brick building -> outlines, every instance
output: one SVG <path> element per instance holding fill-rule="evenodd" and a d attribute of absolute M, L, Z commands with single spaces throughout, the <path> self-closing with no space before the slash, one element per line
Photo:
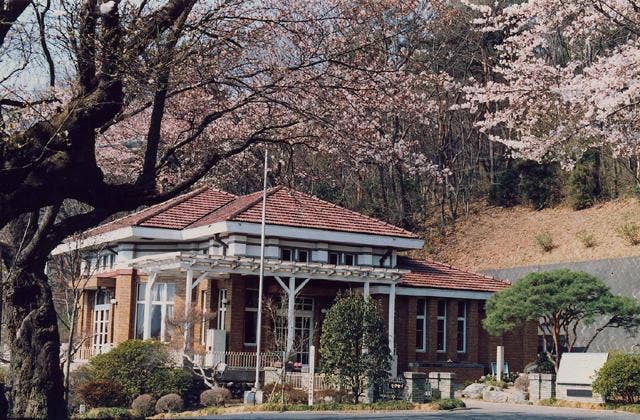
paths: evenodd
<path fill-rule="evenodd" d="M 536 357 L 536 327 L 530 325 L 501 337 L 490 336 L 481 327 L 485 301 L 495 292 L 508 287 L 509 283 L 435 262 L 402 256 L 408 251 L 423 248 L 423 241 L 411 232 L 287 188 L 274 187 L 267 194 L 264 297 L 287 299 L 282 328 L 289 346 L 297 342 L 295 359 L 302 367 L 307 363 L 311 343 L 318 349 L 324 315 L 338 292 L 353 289 L 379 301 L 385 315 L 390 349 L 394 357 L 394 370 L 448 371 L 457 373 L 459 378 L 474 379 L 489 370 L 497 345 L 505 346 L 505 357 L 512 371 L 521 370 Z M 179 311 L 194 307 L 208 316 L 185 334 L 190 345 L 203 347 L 206 354 L 230 359 L 244 355 L 255 364 L 262 197 L 261 192 L 238 197 L 212 188 L 203 188 L 105 224 L 89 232 L 79 246 L 86 255 L 83 269 L 92 274 L 85 288 L 78 325 L 81 337 L 88 337 L 81 357 L 108 351 L 114 345 L 132 338 L 152 338 L 167 342 L 174 340 L 169 320 Z M 79 244 L 64 243 L 53 254 L 72 252 Z M 269 348 L 268 334 L 262 333 L 262 348 Z M 263 318 L 262 330 L 270 328 L 268 319 Z"/>

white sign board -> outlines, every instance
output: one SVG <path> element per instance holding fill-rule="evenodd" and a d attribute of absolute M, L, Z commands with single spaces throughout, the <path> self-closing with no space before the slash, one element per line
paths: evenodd
<path fill-rule="evenodd" d="M 562 356 L 557 376 L 556 383 L 561 384 L 591 385 L 595 378 L 595 374 L 604 364 L 607 361 L 608 353 L 564 353 Z"/>

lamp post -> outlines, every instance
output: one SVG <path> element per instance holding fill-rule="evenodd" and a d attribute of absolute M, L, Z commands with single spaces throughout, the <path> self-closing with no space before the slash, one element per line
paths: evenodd
<path fill-rule="evenodd" d="M 255 388 L 258 392 L 261 388 L 259 374 L 260 376 L 261 344 L 261 333 L 262 311 L 262 301 L 264 277 L 265 240 L 266 210 L 267 187 L 268 155 L 268 150 L 265 144 L 264 161 L 263 186 L 262 208 L 261 227 L 260 260 L 259 282 L 258 297 L 257 321 L 256 332 L 256 355 Z"/>

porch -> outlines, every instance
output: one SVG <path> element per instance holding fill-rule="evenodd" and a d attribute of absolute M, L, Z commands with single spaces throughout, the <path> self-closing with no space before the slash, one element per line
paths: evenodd
<path fill-rule="evenodd" d="M 130 298 L 133 314 L 129 338 L 154 339 L 166 342 L 182 341 L 184 349 L 198 350 L 194 356 L 203 367 L 212 367 L 221 362 L 234 369 L 256 369 L 256 347 L 259 259 L 250 257 L 214 256 L 175 252 L 130 260 L 132 270 Z M 294 354 L 296 369 L 303 371 L 308 362 L 310 345 L 315 344 L 318 348 L 322 319 L 338 292 L 348 290 L 359 290 L 368 298 L 373 286 L 384 286 L 388 291 L 388 329 L 390 350 L 395 355 L 395 295 L 396 285 L 407 270 L 385 268 L 265 259 L 264 299 L 280 299 L 282 303 L 281 324 L 264 317 L 261 323 L 262 339 L 261 368 L 274 366 L 278 358 L 272 355 L 284 350 Z M 93 354 L 107 351 L 119 342 L 109 340 L 113 333 L 103 333 L 104 340 L 84 351 Z M 167 326 L 171 317 L 184 323 L 178 338 Z M 190 320 L 194 307 L 210 317 L 198 322 Z M 283 337 L 281 345 L 275 345 L 267 332 L 275 330 Z M 98 314 L 93 323 L 100 333 L 104 328 L 97 320 L 114 314 Z M 117 280 L 112 294 L 116 296 L 119 285 Z M 117 319 L 109 324 L 115 329 L 118 324 Z M 124 303 L 118 298 L 117 305 Z"/>

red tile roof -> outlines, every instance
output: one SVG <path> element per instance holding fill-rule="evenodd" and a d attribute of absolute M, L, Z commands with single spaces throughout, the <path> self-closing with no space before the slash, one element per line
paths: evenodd
<path fill-rule="evenodd" d="M 87 233 L 98 234 L 129 226 L 138 226 L 173 229 L 182 229 L 203 226 L 222 221 L 236 221 L 261 223 L 262 191 L 242 196 L 238 196 L 212 188 L 203 187 L 194 191 L 123 217 L 98 227 Z M 269 224 L 327 230 L 411 238 L 418 238 L 418 236 L 404 229 L 344 208 L 304 193 L 280 186 L 267 190 L 267 223 Z"/>
<path fill-rule="evenodd" d="M 452 266 L 428 260 L 420 260 L 407 257 L 398 257 L 398 268 L 411 270 L 411 272 L 403 275 L 401 285 L 403 286 L 466 290 L 486 292 L 494 292 L 502 290 L 510 286 L 510 282 L 505 281 L 452 267 Z"/>
<path fill-rule="evenodd" d="M 419 238 L 413 233 L 401 228 L 330 203 L 313 196 L 288 188 L 280 186 L 269 189 L 267 193 L 267 211 L 266 220 L 268 224 L 357 233 L 413 238 Z M 221 221 L 238 221 L 256 223 L 261 223 L 262 197 L 261 191 L 241 197 L 194 223 L 191 228 Z"/>
<path fill-rule="evenodd" d="M 114 220 L 97 227 L 87 232 L 90 236 L 111 231 L 124 227 L 137 226 L 178 229 L 182 229 L 212 211 L 234 200 L 237 196 L 223 191 L 208 187 L 202 187 L 193 191 Z"/>

